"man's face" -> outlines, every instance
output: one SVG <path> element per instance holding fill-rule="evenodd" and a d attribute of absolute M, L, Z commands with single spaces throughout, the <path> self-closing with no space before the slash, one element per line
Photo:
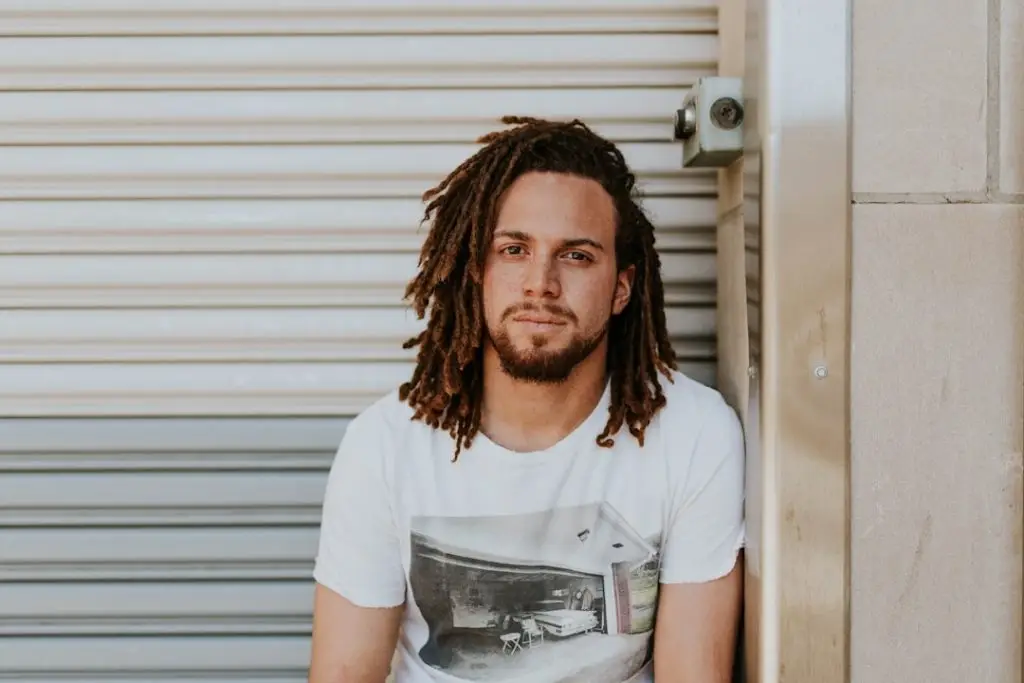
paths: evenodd
<path fill-rule="evenodd" d="M 629 300 L 633 269 L 618 273 L 615 256 L 616 213 L 613 201 L 598 182 L 564 174 L 534 172 L 523 175 L 512 184 L 503 197 L 485 265 L 483 289 L 484 314 L 489 340 L 505 371 L 517 379 L 539 382 L 563 382 L 576 366 L 604 344 L 611 316 L 622 311 Z"/>

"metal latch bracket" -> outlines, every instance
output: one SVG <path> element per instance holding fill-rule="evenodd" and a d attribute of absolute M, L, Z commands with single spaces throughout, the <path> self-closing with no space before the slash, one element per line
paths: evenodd
<path fill-rule="evenodd" d="M 675 114 L 674 137 L 683 143 L 683 166 L 697 168 L 719 168 L 728 166 L 743 155 L 743 130 L 744 114 L 741 78 L 713 76 L 701 78 L 687 93 L 680 108 Z"/>

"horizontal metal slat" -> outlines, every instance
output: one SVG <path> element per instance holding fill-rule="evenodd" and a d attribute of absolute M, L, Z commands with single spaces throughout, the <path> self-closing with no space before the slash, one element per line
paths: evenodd
<path fill-rule="evenodd" d="M 401 306 L 405 283 L 415 272 L 417 255 L 411 253 L 366 255 L 352 254 L 277 254 L 194 255 L 0 256 L 0 307 L 31 307 L 236 306 Z"/>
<path fill-rule="evenodd" d="M 205 364 L 9 364 L 0 368 L 0 414 L 11 417 L 56 416 L 198 416 L 239 415 L 352 416 L 411 377 L 412 363 L 363 363 L 291 363 L 269 364 L 239 363 Z M 683 361 L 681 370 L 707 385 L 714 381 L 714 362 Z"/>
<path fill-rule="evenodd" d="M 585 31 L 710 31 L 717 27 L 717 6 L 713 0 L 293 0 L 284 4 L 270 0 L 124 0 L 92 0 L 87 4 L 66 0 L 7 0 L 0 10 L 0 24 L 3 35 L 112 35 L 364 33 L 380 33 L 549 32 L 567 33 Z"/>
<path fill-rule="evenodd" d="M 94 507 L 75 510 L 43 507 L 6 509 L 0 513 L 0 530 L 43 528 L 58 526 L 65 528 L 92 528 L 111 527 L 158 528 L 188 525 L 193 528 L 214 527 L 228 524 L 256 527 L 263 525 L 286 526 L 314 525 L 320 522 L 320 511 L 312 506 L 265 506 L 242 508 L 232 508 L 196 505 L 184 508 L 136 507 L 111 505 L 104 507 Z"/>
<path fill-rule="evenodd" d="M 0 635 L 45 635 L 144 634 L 247 633 L 273 632 L 306 635 L 310 632 L 314 582 L 310 579 L 305 581 L 142 582 L 124 583 L 90 582 L 61 582 L 0 584 Z"/>
<path fill-rule="evenodd" d="M 0 363 L 80 362 L 281 361 L 407 361 L 415 359 L 416 349 L 402 349 L 402 342 L 420 332 L 424 326 L 408 308 L 355 309 L 244 309 L 0 310 Z M 714 357 L 715 311 L 708 308 L 668 308 L 666 325 L 679 353 L 689 359 L 710 359 Z"/>
<path fill-rule="evenodd" d="M 123 524 L 127 525 L 240 524 L 318 524 L 327 471 L 279 471 L 272 472 L 247 472 L 71 473 L 9 473 L 0 479 L 0 500 L 5 501 L 0 513 L 0 526 L 64 525 L 77 526 Z"/>
<path fill-rule="evenodd" d="M 310 579 L 319 536 L 319 526 L 237 526 L 226 527 L 158 527 L 154 528 L 82 527 L 6 528 L 0 536 L 0 580 L 40 581 L 233 579 Z"/>
<path fill-rule="evenodd" d="M 407 361 L 415 358 L 415 350 L 403 350 L 401 342 L 419 332 L 423 326 L 411 310 L 396 307 L 379 309 L 235 309 L 15 310 L 0 311 L 0 362 L 75 362 L 200 361 L 353 361 L 364 360 Z"/>
<path fill-rule="evenodd" d="M 401 306 L 406 282 L 416 274 L 418 255 L 414 253 L 358 254 L 310 254 L 158 255 L 24 255 L 0 256 L 0 308 L 184 306 L 196 307 L 229 306 Z M 714 253 L 666 253 L 661 256 L 668 303 L 707 302 L 698 292 L 683 300 L 676 289 L 714 283 L 716 266 Z"/>
<path fill-rule="evenodd" d="M 0 682 L 7 683 L 111 683 L 115 681 L 119 683 L 308 683 L 307 669 L 298 669 L 291 672 L 274 672 L 268 673 L 256 671 L 214 672 L 191 671 L 185 672 L 142 672 L 134 671 L 126 674 L 120 671 L 116 678 L 110 673 L 82 672 L 65 672 L 54 674 L 50 672 L 35 672 L 30 675 L 24 673 L 8 676 L 0 669 Z M 55 645 L 62 642 L 49 638 Z M 384 683 L 394 683 L 391 678 Z M 68 642 L 75 642 L 73 638 Z"/>
<path fill-rule="evenodd" d="M 171 638 L 155 636 L 138 636 L 126 641 L 124 637 L 73 637 L 61 640 L 49 637 L 0 638 L 0 658 L 5 674 L 32 673 L 108 674 L 107 680 L 125 680 L 125 676 L 144 676 L 149 673 L 174 672 L 208 675 L 214 672 L 249 674 L 252 678 L 240 680 L 263 681 L 263 677 L 286 677 L 305 672 L 309 662 L 309 636 L 179 636 Z"/>
<path fill-rule="evenodd" d="M 84 443 L 81 451 L 19 451 L 11 447 L 0 453 L 0 473 L 69 473 L 84 472 L 114 475 L 126 472 L 154 472 L 158 473 L 179 472 L 263 472 L 274 473 L 284 469 L 290 472 L 305 471 L 324 471 L 329 467 L 335 454 L 335 450 L 305 451 L 205 451 L 199 450 L 190 452 L 146 450 L 127 452 L 105 452 L 97 448 L 86 449 Z M 42 418 L 37 422 L 54 424 L 55 420 Z M 244 436 L 239 434 L 237 439 L 244 440 Z M 340 434 L 334 444 L 341 439 Z M 116 420 L 106 419 L 108 423 Z"/>
<path fill-rule="evenodd" d="M 0 454 L 22 455 L 30 459 L 33 454 L 67 455 L 73 457 L 148 454 L 145 459 L 154 460 L 165 459 L 168 467 L 172 467 L 175 457 L 189 457 L 209 453 L 231 458 L 288 453 L 305 457 L 311 452 L 319 453 L 335 451 L 348 422 L 345 418 L 287 417 L 234 418 L 230 417 L 138 418 L 46 418 L 5 419 L 0 423 Z"/>
<path fill-rule="evenodd" d="M 0 41 L 0 90 L 113 89 L 201 89 L 347 87 L 390 88 L 441 87 L 562 87 L 655 86 L 680 87 L 714 71 L 717 57 L 717 36 L 710 34 L 633 34 L 551 35 L 415 35 L 386 40 L 378 36 L 93 37 L 13 37 Z"/>
<path fill-rule="evenodd" d="M 96 636 L 134 637 L 156 635 L 173 638 L 201 635 L 208 637 L 247 635 L 305 635 L 308 639 L 310 631 L 308 620 L 304 618 L 226 617 L 184 617 L 164 620 L 143 618 L 98 616 L 67 619 L 53 619 L 42 621 L 36 618 L 6 619 L 0 622 L 0 638 L 16 635 L 20 637 L 45 636 L 50 638 Z M 0 667 L 0 682 L 6 681 L 3 676 L 4 669 Z"/>
<path fill-rule="evenodd" d="M 618 142 L 672 140 L 673 115 L 685 94 L 684 88 L 623 88 L 619 89 L 462 90 L 422 89 L 383 91 L 354 90 L 286 91 L 271 95 L 259 91 L 21 92 L 0 93 L 0 144 L 157 144 L 388 143 L 473 142 L 481 135 L 498 127 L 502 115 L 519 113 L 564 120 L 580 117 L 598 133 Z"/>
<path fill-rule="evenodd" d="M 423 191 L 440 180 L 479 148 L 476 144 L 425 144 L 421 145 L 282 145 L 248 146 L 221 145 L 201 146 L 101 146 L 8 147 L 0 158 L 0 199 L 89 198 L 317 197 L 420 196 Z M 638 177 L 638 184 L 646 194 L 713 195 L 716 190 L 715 174 L 706 170 L 681 170 L 679 147 L 672 143 L 625 143 L 620 147 Z"/>
<path fill-rule="evenodd" d="M 0 254 L 39 253 L 74 253 L 319 252 L 418 251 L 429 227 L 420 225 L 425 205 L 418 199 L 352 199 L 145 200 L 85 200 L 81 201 L 37 200 L 0 202 Z M 657 228 L 657 244 L 660 250 L 714 251 L 715 245 L 716 202 L 713 198 L 677 197 L 647 197 L 642 204 Z"/>
<path fill-rule="evenodd" d="M 412 363 L 375 363 L 304 363 L 263 364 L 245 363 L 204 364 L 9 364 L 0 368 L 0 413 L 11 417 L 57 415 L 309 415 L 354 415 L 411 376 Z"/>

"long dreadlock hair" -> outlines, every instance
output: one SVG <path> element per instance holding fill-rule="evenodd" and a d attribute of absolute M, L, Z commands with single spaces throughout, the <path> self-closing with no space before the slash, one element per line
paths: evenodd
<path fill-rule="evenodd" d="M 468 449 L 480 428 L 483 375 L 482 349 L 485 338 L 482 286 L 484 265 L 503 192 L 520 176 L 532 171 L 564 173 L 598 181 L 614 201 L 618 219 L 615 248 L 618 271 L 634 266 L 634 288 L 626 308 L 610 322 L 607 366 L 612 390 L 608 420 L 596 443 L 607 448 L 624 422 L 642 447 L 645 429 L 666 401 L 658 376 L 659 371 L 670 381 L 677 362 L 666 327 L 663 286 L 653 227 L 635 197 L 636 180 L 619 149 L 578 120 L 555 122 L 536 118 L 506 116 L 501 122 L 514 127 L 486 134 L 477 140 L 483 146 L 422 197 L 427 204 L 422 222 L 433 222 L 420 252 L 418 273 L 404 291 L 421 321 L 429 311 L 427 329 L 404 344 L 404 348 L 420 347 L 411 380 L 401 385 L 398 396 L 415 410 L 413 418 L 447 431 L 455 441 L 454 462 L 464 446 Z"/>

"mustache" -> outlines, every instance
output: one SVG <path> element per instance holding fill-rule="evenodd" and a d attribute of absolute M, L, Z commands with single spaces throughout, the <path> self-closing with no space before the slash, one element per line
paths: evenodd
<path fill-rule="evenodd" d="M 504 321 L 513 316 L 523 312 L 543 312 L 553 316 L 561 317 L 573 323 L 578 322 L 577 317 L 570 309 L 554 304 L 546 304 L 542 306 L 528 302 L 524 302 L 509 307 L 503 312 L 501 320 Z"/>

